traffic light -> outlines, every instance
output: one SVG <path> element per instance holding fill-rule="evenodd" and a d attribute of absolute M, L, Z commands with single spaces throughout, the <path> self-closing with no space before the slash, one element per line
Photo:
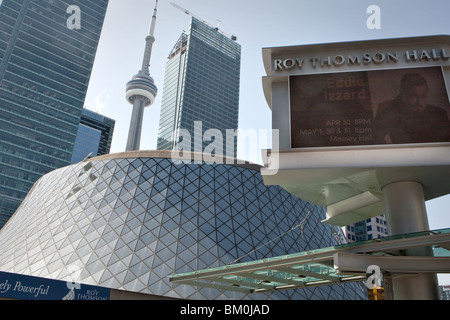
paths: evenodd
<path fill-rule="evenodd" d="M 372 265 L 367 268 L 366 275 L 366 286 L 368 289 L 368 299 L 371 300 L 384 300 L 383 276 L 382 270 L 378 266 L 374 265 Z"/>
<path fill-rule="evenodd" d="M 368 300 L 385 300 L 384 292 L 384 288 L 382 287 L 377 287 L 376 285 L 372 288 L 374 289 L 368 289 Z"/>

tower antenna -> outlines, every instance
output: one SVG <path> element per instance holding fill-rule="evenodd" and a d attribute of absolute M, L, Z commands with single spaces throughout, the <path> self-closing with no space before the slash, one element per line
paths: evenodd
<path fill-rule="evenodd" d="M 146 38 L 146 46 L 143 60 L 142 69 L 143 70 L 149 69 L 152 50 L 153 44 L 155 41 L 154 33 L 155 31 L 156 22 L 157 14 L 157 10 L 158 0 L 156 0 L 155 7 L 153 13 L 151 25 L 149 34 Z"/>

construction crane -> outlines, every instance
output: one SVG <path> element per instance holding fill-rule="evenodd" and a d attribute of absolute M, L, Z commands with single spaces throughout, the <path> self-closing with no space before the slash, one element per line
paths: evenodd
<path fill-rule="evenodd" d="M 219 32 L 220 33 L 234 41 L 238 40 L 236 39 L 238 38 L 234 35 L 230 35 L 225 32 L 221 30 L 220 30 L 218 26 L 213 26 L 206 21 L 202 18 L 196 15 L 184 8 L 172 2 L 170 4 L 173 6 L 186 14 L 191 16 L 213 28 Z M 217 21 L 220 23 L 220 20 Z"/>

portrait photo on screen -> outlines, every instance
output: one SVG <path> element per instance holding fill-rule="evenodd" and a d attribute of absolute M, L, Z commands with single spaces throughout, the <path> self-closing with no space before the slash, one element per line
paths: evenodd
<path fill-rule="evenodd" d="M 450 142 L 450 109 L 448 96 L 441 67 L 414 68 L 366 71 L 291 76 L 289 80 L 291 129 L 291 148 L 314 147 L 419 143 Z"/>

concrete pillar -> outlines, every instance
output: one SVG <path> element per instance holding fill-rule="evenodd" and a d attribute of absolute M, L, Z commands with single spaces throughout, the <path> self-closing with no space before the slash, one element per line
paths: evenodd
<path fill-rule="evenodd" d="M 133 108 L 132 115 L 130 123 L 129 133 L 126 147 L 126 151 L 132 151 L 139 150 L 140 146 L 141 135 L 143 120 L 144 111 L 144 107 L 143 98 L 136 98 L 133 104 Z"/>
<path fill-rule="evenodd" d="M 422 185 L 414 181 L 400 181 L 385 185 L 383 188 L 383 196 L 385 204 L 385 213 L 389 235 L 398 235 L 425 231 L 429 231 L 429 227 Z M 408 275 L 392 278 L 392 286 L 393 298 L 396 300 L 439 300 L 438 283 L 436 274 L 421 274 L 419 275 Z M 409 256 L 432 256 L 432 248 L 407 249 L 403 254 Z"/>

